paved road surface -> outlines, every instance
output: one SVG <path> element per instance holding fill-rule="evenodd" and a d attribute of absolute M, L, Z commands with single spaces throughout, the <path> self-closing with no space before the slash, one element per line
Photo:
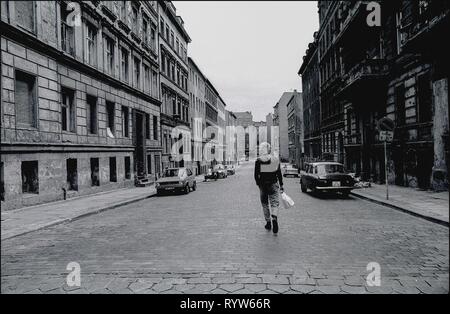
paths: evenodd
<path fill-rule="evenodd" d="M 301 193 L 297 179 L 285 179 L 286 192 L 296 201 L 296 208 L 280 211 L 280 233 L 275 236 L 264 229 L 264 222 L 258 198 L 259 194 L 253 180 L 253 165 L 249 163 L 240 167 L 235 175 L 223 180 L 198 184 L 198 190 L 187 195 L 156 197 L 72 222 L 3 241 L 1 251 L 1 293 L 259 293 L 448 293 L 449 229 L 445 227 L 387 208 L 355 198 L 319 197 Z M 81 265 L 81 288 L 66 286 L 67 264 L 73 260 Z M 366 283 L 367 272 L 366 267 L 369 262 L 378 262 L 381 268 L 381 287 L 368 287 Z"/>

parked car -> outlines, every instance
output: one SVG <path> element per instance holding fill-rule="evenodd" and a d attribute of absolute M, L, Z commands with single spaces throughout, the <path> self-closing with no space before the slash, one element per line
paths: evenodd
<path fill-rule="evenodd" d="M 228 165 L 226 166 L 225 166 L 228 175 L 234 175 L 235 173 L 235 169 L 234 165 Z"/>
<path fill-rule="evenodd" d="M 181 191 L 187 194 L 192 190 L 195 191 L 196 189 L 196 182 L 195 177 L 191 169 L 187 168 L 169 168 L 164 171 L 163 176 L 157 180 L 155 186 L 157 190 L 157 194 L 159 195 L 163 192 L 169 191 L 172 192 L 177 191 Z"/>
<path fill-rule="evenodd" d="M 295 168 L 294 166 L 289 164 L 290 165 L 285 164 L 282 169 L 283 176 L 286 177 L 288 176 L 299 177 L 299 169 Z"/>
<path fill-rule="evenodd" d="M 300 183 L 302 192 L 307 192 L 307 188 L 313 191 L 313 192 L 320 191 L 340 192 L 345 195 L 349 194 L 351 190 L 355 188 L 355 182 L 351 175 L 346 172 L 342 164 L 334 162 L 318 162 L 306 164 L 305 171 L 301 171 Z"/>
<path fill-rule="evenodd" d="M 225 168 L 222 164 L 219 164 L 214 167 L 215 172 L 216 170 L 217 172 L 217 174 L 219 179 L 222 178 L 227 178 L 228 174 L 226 169 Z"/>
<path fill-rule="evenodd" d="M 211 180 L 215 180 L 215 182 L 218 178 L 218 172 L 212 168 L 208 168 L 204 176 L 204 181 Z"/>

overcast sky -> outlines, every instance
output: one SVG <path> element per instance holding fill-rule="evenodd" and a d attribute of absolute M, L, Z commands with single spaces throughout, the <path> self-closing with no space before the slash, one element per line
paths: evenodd
<path fill-rule="evenodd" d="M 308 44 L 313 40 L 313 34 L 318 28 L 317 2 L 312 1 L 175 1 L 178 15 L 182 15 L 187 31 L 192 39 L 188 54 L 192 57 L 219 92 L 227 105 L 227 109 L 233 111 L 252 111 L 255 121 L 264 120 L 267 113 L 273 112 L 273 107 L 285 91 L 301 90 L 301 80 L 297 73 Z"/>

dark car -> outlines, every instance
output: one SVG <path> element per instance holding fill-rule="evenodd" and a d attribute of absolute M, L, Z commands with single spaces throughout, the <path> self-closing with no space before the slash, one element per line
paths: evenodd
<path fill-rule="evenodd" d="M 213 168 L 208 168 L 204 176 L 204 181 L 211 180 L 215 180 L 215 182 L 218 178 L 218 172 Z"/>
<path fill-rule="evenodd" d="M 225 166 L 225 167 L 228 175 L 234 175 L 235 173 L 235 169 L 234 165 L 229 165 Z"/>
<path fill-rule="evenodd" d="M 306 164 L 305 171 L 301 171 L 300 183 L 302 192 L 307 192 L 307 188 L 314 192 L 319 191 L 324 191 L 339 192 L 345 195 L 349 195 L 350 191 L 355 188 L 354 186 L 355 182 L 352 176 L 346 172 L 342 164 L 334 162 L 318 162 L 314 163 Z"/>

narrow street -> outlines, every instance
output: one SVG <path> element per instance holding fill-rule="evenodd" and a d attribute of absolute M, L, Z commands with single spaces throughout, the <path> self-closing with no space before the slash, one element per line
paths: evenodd
<path fill-rule="evenodd" d="M 280 211 L 280 230 L 278 236 L 265 230 L 258 190 L 253 181 L 253 163 L 246 163 L 239 167 L 235 175 L 216 182 L 199 183 L 196 191 L 189 194 L 155 197 L 78 220 L 3 241 L 1 251 L 1 293 L 8 293 L 189 293 L 448 293 L 449 229 L 445 227 L 381 206 L 351 197 L 315 196 L 301 193 L 297 178 L 285 178 L 285 190 L 296 202 L 295 208 Z M 81 288 L 66 286 L 67 265 L 71 261 L 81 265 Z M 372 261 L 381 266 L 381 287 L 367 287 L 367 266 Z"/>

